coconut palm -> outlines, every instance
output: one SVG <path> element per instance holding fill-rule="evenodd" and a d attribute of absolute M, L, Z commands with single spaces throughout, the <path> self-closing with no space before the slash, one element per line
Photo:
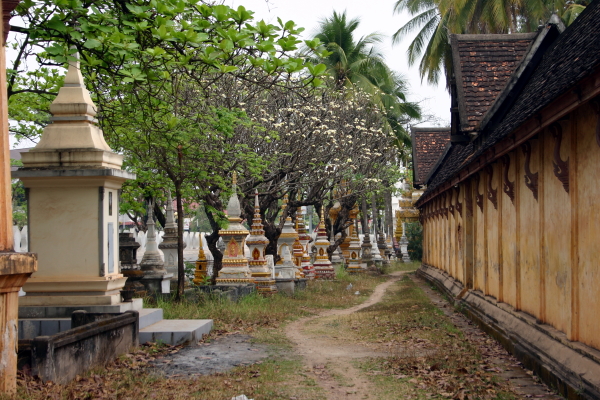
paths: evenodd
<path fill-rule="evenodd" d="M 407 86 L 403 77 L 390 69 L 385 62 L 383 56 L 376 46 L 383 40 L 383 36 L 377 33 L 372 33 L 356 40 L 354 34 L 360 22 L 359 18 L 351 19 L 347 18 L 346 12 L 338 13 L 334 11 L 332 16 L 321 21 L 315 37 L 319 39 L 330 53 L 327 57 L 312 60 L 327 65 L 327 71 L 333 79 L 334 88 L 353 87 L 371 94 L 372 102 L 384 112 L 390 128 L 394 131 L 399 143 L 410 144 L 410 137 L 402 124 L 421 116 L 419 105 L 405 101 Z"/>
<path fill-rule="evenodd" d="M 410 66 L 419 61 L 419 70 L 422 78 L 433 84 L 438 84 L 442 69 L 448 77 L 451 69 L 451 58 L 448 34 L 453 33 L 459 34 L 464 33 L 480 34 L 501 33 L 532 32 L 554 13 L 558 14 L 567 26 L 575 19 L 588 3 L 589 0 L 428 0 L 397 0 L 394 6 L 394 12 L 399 13 L 406 11 L 413 17 L 393 35 L 393 42 L 398 43 L 413 31 L 418 31 L 416 37 L 410 44 L 407 51 Z"/>

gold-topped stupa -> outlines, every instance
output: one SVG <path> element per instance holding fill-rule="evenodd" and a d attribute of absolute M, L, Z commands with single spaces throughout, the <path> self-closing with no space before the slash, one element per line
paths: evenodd
<path fill-rule="evenodd" d="M 240 217 L 241 211 L 239 200 L 237 196 L 237 177 L 234 171 L 233 178 L 233 190 L 227 206 L 227 212 L 229 223 L 228 228 L 218 231 L 225 245 L 222 263 L 222 268 L 219 272 L 216 281 L 217 285 L 236 285 L 253 282 L 247 259 L 244 254 L 245 240 L 249 233 L 247 229 L 241 224 L 242 220 Z"/>

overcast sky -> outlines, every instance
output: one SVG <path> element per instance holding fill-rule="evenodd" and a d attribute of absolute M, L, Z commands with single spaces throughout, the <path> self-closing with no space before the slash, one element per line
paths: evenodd
<path fill-rule="evenodd" d="M 334 10 L 338 12 L 346 11 L 348 18 L 360 18 L 360 24 L 357 30 L 359 37 L 375 32 L 385 35 L 386 39 L 380 48 L 384 55 L 389 66 L 406 77 L 410 87 L 409 101 L 420 101 L 425 114 L 434 114 L 439 120 L 439 125 L 448 125 L 450 118 L 450 99 L 443 83 L 438 86 L 432 86 L 421 82 L 418 71 L 417 66 L 409 67 L 407 61 L 406 52 L 410 39 L 392 47 L 391 37 L 396 30 L 410 19 L 408 15 L 400 15 L 392 13 L 395 0 L 305 0 L 301 1 L 289 0 L 226 0 L 226 4 L 235 7 L 241 5 L 255 12 L 254 17 L 258 20 L 263 19 L 267 22 L 277 24 L 277 16 L 284 21 L 293 20 L 298 25 L 306 29 L 302 36 L 306 39 L 310 38 L 317 29 L 319 21 L 332 15 Z"/>

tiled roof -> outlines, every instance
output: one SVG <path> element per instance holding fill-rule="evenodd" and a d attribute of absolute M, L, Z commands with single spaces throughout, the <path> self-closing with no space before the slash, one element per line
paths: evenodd
<path fill-rule="evenodd" d="M 446 147 L 450 142 L 450 128 L 411 128 L 412 141 L 413 161 L 414 185 L 420 187 L 425 183 L 425 179 L 444 151 Z"/>
<path fill-rule="evenodd" d="M 460 120 L 460 130 L 464 132 L 474 131 L 486 112 L 507 83 L 510 77 L 522 60 L 536 33 L 521 34 L 455 35 L 451 35 L 453 64 L 457 85 L 457 92 Z"/>
<path fill-rule="evenodd" d="M 564 31 L 549 47 L 545 52 L 540 62 L 512 105 L 504 119 L 489 132 L 481 132 L 483 142 L 479 149 L 475 150 L 472 144 L 464 146 L 454 144 L 448 152 L 442 166 L 430 182 L 426 191 L 422 197 L 423 199 L 439 186 L 457 174 L 463 167 L 513 132 L 520 126 L 561 95 L 572 89 L 576 83 L 600 69 L 600 23 L 600 0 L 594 0 L 584 11 L 569 28 Z"/>

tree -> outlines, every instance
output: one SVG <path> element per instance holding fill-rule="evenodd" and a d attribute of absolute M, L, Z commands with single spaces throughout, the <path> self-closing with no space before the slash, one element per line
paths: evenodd
<path fill-rule="evenodd" d="M 222 5 L 209 5 L 196 1 L 125 1 L 117 3 L 101 0 L 90 4 L 75 0 L 56 3 L 50 0 L 22 2 L 17 11 L 26 23 L 26 27 L 10 27 L 26 36 L 20 42 L 19 60 L 12 69 L 11 100 L 17 96 L 52 96 L 60 82 L 51 72 L 45 73 L 43 67 L 60 65 L 73 59 L 73 53 L 80 52 L 83 72 L 100 112 L 100 122 L 112 146 L 127 155 L 126 167 L 134 172 L 142 172 L 141 176 L 172 184 L 176 197 L 178 214 L 183 215 L 183 199 L 193 192 L 186 183 L 210 176 L 202 160 L 194 157 L 198 154 L 215 154 L 224 149 L 213 149 L 197 152 L 211 136 L 202 136 L 208 131 L 236 124 L 242 116 L 234 110 L 212 107 L 204 101 L 207 90 L 225 76 L 231 76 L 238 80 L 251 82 L 258 87 L 276 86 L 289 81 L 289 76 L 306 70 L 304 60 L 293 55 L 299 41 L 297 35 L 301 30 L 291 21 L 274 26 L 261 21 L 253 24 L 252 13 L 243 7 L 235 9 Z M 35 55 L 41 65 L 40 74 L 27 74 L 28 80 L 14 78 L 26 64 L 22 57 Z M 178 219 L 179 244 L 179 297 L 183 292 L 183 218 Z M 300 87 L 319 84 L 320 68 L 310 66 L 303 79 L 294 81 Z M 197 110 L 190 110 L 189 104 L 199 105 Z M 48 97 L 41 105 L 47 105 L 52 99 Z M 30 126 L 30 120 L 19 126 Z M 21 112 L 17 106 L 12 113 Z M 149 187 L 146 181 L 141 186 Z"/>
<path fill-rule="evenodd" d="M 566 26 L 570 25 L 590 1 L 584 0 L 568 1 L 530 0 L 525 1 L 479 0 L 458 1 L 454 0 L 396 0 L 393 11 L 399 13 L 406 11 L 411 14 L 412 19 L 396 31 L 392 42 L 397 43 L 416 30 L 417 34 L 409 46 L 407 52 L 409 64 L 413 65 L 419 60 L 419 70 L 421 78 L 432 84 L 438 84 L 442 70 L 448 78 L 452 72 L 451 53 L 448 34 L 482 34 L 528 32 L 533 32 L 554 13 L 559 14 Z"/>
<path fill-rule="evenodd" d="M 410 136 L 404 127 L 410 120 L 420 118 L 420 109 L 418 105 L 407 101 L 406 94 L 407 86 L 403 77 L 389 68 L 377 46 L 383 39 L 382 34 L 372 33 L 356 40 L 354 34 L 360 23 L 359 18 L 348 20 L 346 12 L 338 13 L 334 11 L 332 16 L 321 21 L 315 38 L 322 43 L 329 53 L 326 57 L 322 57 L 314 59 L 326 65 L 328 74 L 333 77 L 333 88 L 338 89 L 355 87 L 369 94 L 373 103 L 378 106 L 385 115 L 387 123 L 395 134 L 399 148 L 410 145 Z"/>

